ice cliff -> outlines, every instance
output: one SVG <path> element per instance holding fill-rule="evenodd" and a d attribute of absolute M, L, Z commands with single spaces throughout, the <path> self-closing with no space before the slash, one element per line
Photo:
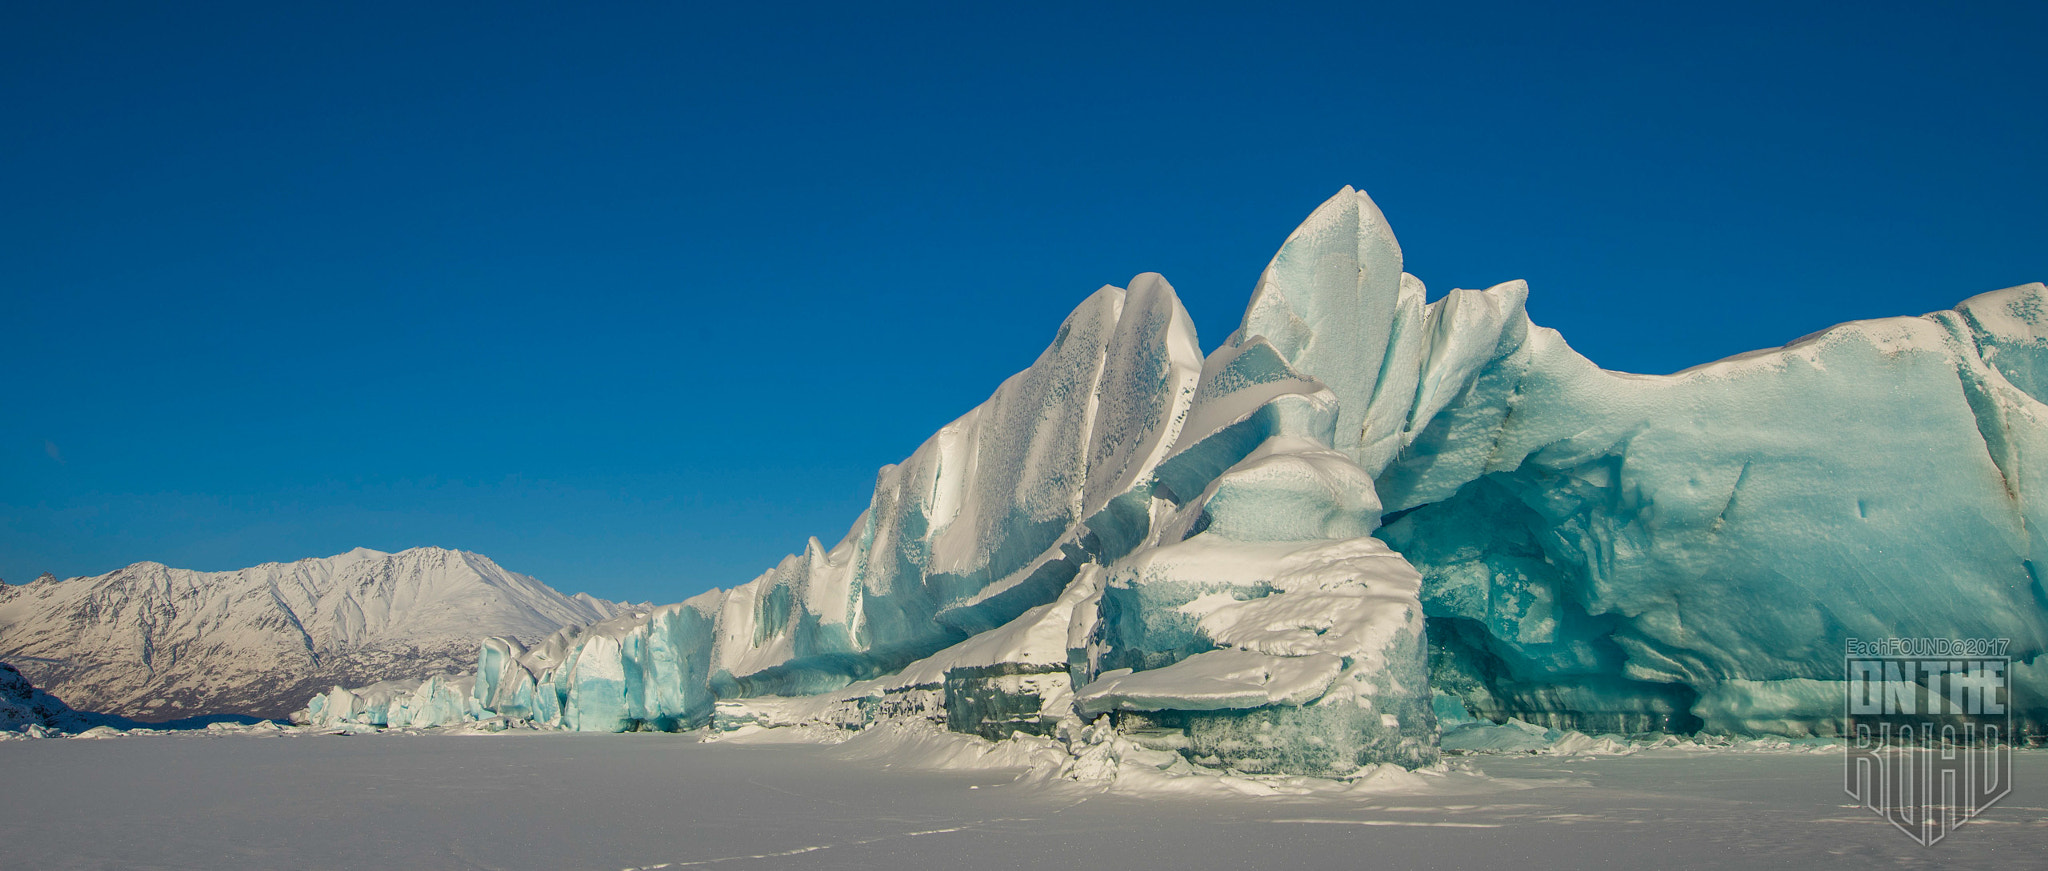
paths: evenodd
<path fill-rule="evenodd" d="M 1172 287 L 1152 273 L 1087 298 L 1036 362 L 879 477 L 868 509 L 836 545 L 815 540 L 754 581 L 635 616 L 561 632 L 530 648 L 503 639 L 486 643 L 460 706 L 424 701 L 406 721 L 509 716 L 586 731 L 812 721 L 856 728 L 884 717 L 922 716 L 994 738 L 1016 731 L 1068 735 L 1096 720 L 1195 762 L 1255 771 L 1341 773 L 1372 763 L 1422 764 L 1436 755 L 1436 709 L 1585 730 L 1826 734 L 1838 727 L 1844 641 L 1891 636 L 2011 638 L 2027 728 L 2048 724 L 2038 659 L 2048 640 L 2037 450 L 2048 448 L 2048 292 L 2037 283 L 1977 296 L 1947 312 L 1846 324 L 1789 344 L 1662 377 L 1603 371 L 1527 317 L 1520 281 L 1428 299 L 1376 205 L 1346 187 L 1291 234 L 1258 281 L 1240 328 L 1205 358 Z M 322 698 L 327 720 L 380 717 L 376 700 L 341 689 Z"/>

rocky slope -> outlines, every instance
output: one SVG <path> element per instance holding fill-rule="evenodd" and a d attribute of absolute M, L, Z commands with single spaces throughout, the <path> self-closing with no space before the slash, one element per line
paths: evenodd
<path fill-rule="evenodd" d="M 36 688 L 15 667 L 0 661 L 0 734 L 35 727 L 47 729 L 60 727 L 73 713 L 61 701 Z"/>

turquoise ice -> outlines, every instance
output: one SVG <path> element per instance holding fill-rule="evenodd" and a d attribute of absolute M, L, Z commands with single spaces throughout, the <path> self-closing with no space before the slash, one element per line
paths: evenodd
<path fill-rule="evenodd" d="M 2023 723 L 2037 733 L 2048 720 L 2040 655 L 2048 644 L 2038 470 L 2048 448 L 2048 290 L 2035 283 L 1974 297 L 1951 311 L 1845 324 L 1787 345 L 1660 376 L 1604 371 L 1527 317 L 1520 281 L 1428 299 L 1378 207 L 1347 187 L 1291 234 L 1258 282 L 1241 327 L 1205 358 L 1173 289 L 1157 274 L 1095 292 L 1067 319 L 1039 360 L 879 476 L 868 508 L 833 546 L 814 540 L 755 580 L 636 616 L 562 632 L 528 650 L 505 640 L 487 644 L 460 705 L 410 697 L 399 706 L 410 724 L 504 715 L 573 729 L 614 730 L 811 719 L 850 727 L 893 715 L 954 716 L 961 732 L 1018 728 L 1050 735 L 1089 719 L 1160 735 L 1194 762 L 1255 770 L 1337 773 L 1380 762 L 1420 765 L 1435 757 L 1439 714 L 1588 730 L 1827 734 L 1838 727 L 1844 643 L 1887 636 L 2011 638 Z M 328 712 L 361 703 L 329 694 Z M 1045 651 L 1063 633 L 1065 663 Z"/>

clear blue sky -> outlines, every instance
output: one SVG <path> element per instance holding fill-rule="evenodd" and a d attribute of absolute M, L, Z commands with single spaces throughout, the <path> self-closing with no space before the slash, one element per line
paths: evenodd
<path fill-rule="evenodd" d="M 747 580 L 813 535 L 836 542 L 865 503 L 875 473 L 1034 359 L 1069 309 L 1100 285 L 1159 270 L 1177 286 L 1210 348 L 1234 326 L 1257 274 L 1289 229 L 1344 183 L 1369 190 L 1395 225 L 1411 270 L 1434 291 L 1528 278 L 1533 315 L 1605 367 L 1658 373 L 1785 341 L 1845 319 L 1926 312 L 1980 292 L 2048 277 L 2048 3 L 1769 3 L 1550 8 L 1545 4 L 1337 4 L 1195 12 L 1190 4 L 1084 6 L 620 4 L 13 4 L 0 14 L 0 467 L 0 578 L 98 574 L 141 559 L 212 571 L 368 547 L 448 546 L 477 551 L 566 590 L 662 602 Z"/>

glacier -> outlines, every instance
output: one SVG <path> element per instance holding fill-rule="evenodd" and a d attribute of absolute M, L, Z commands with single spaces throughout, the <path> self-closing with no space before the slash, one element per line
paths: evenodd
<path fill-rule="evenodd" d="M 2010 638 L 2021 728 L 2035 736 L 2048 724 L 2048 593 L 2043 587 L 2038 448 L 2048 448 L 2048 291 L 2039 282 L 1975 296 L 1948 312 L 1847 323 L 1784 345 L 1661 376 L 1604 371 L 1527 315 L 1522 281 L 1429 297 L 1373 200 L 1347 186 L 1289 235 L 1257 282 L 1240 327 L 1206 356 L 1171 285 L 1154 273 L 1094 292 L 1068 317 L 1038 360 L 878 477 L 867 509 L 832 547 L 816 539 L 750 583 L 555 634 L 529 647 L 505 638 L 485 642 L 474 675 L 403 688 L 329 691 L 306 710 L 315 723 L 393 721 L 418 726 L 497 718 L 589 731 L 812 724 L 856 730 L 886 719 L 921 718 L 984 737 L 1048 735 L 1079 749 L 1105 728 L 1204 767 L 1337 776 L 1377 765 L 1426 766 L 1439 754 L 1440 722 L 1524 723 L 1529 729 L 1827 736 L 1839 728 L 1844 643 L 1881 637 Z"/>

